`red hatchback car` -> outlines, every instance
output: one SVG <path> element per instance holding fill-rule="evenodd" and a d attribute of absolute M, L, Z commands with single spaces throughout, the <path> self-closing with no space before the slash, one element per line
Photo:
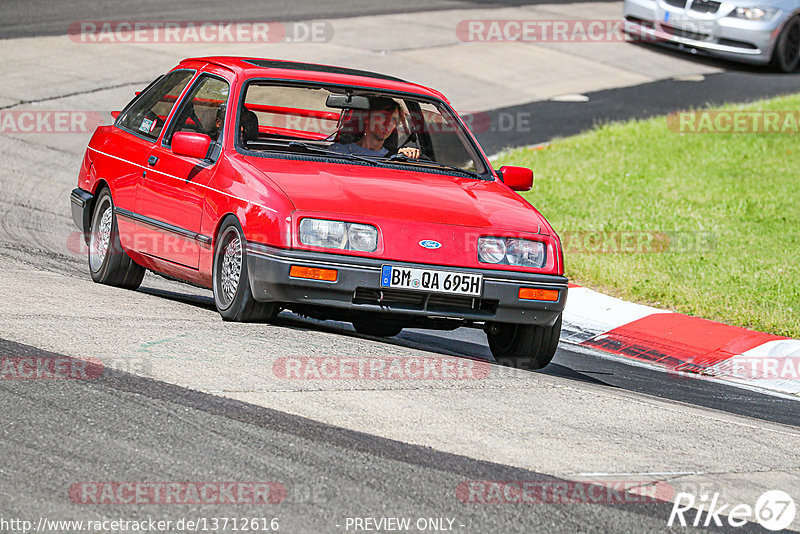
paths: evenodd
<path fill-rule="evenodd" d="M 114 125 L 99 127 L 89 143 L 71 201 L 73 219 L 87 238 L 90 274 L 95 282 L 137 289 L 146 270 L 211 289 L 222 319 L 234 321 L 270 321 L 283 308 L 310 317 L 350 321 L 359 333 L 391 337 L 406 327 L 449 329 L 465 326 L 484 328 L 493 355 L 498 362 L 537 369 L 549 364 L 557 348 L 567 291 L 560 240 L 543 216 L 517 193 L 532 187 L 532 171 L 512 166 L 494 170 L 466 125 L 440 92 L 385 75 L 337 67 L 263 59 L 214 57 L 187 59 L 142 90 L 116 117 Z"/>

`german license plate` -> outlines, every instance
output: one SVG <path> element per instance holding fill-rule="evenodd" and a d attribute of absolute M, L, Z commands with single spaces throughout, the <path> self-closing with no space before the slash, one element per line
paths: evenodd
<path fill-rule="evenodd" d="M 481 296 L 482 274 L 477 274 L 448 271 L 399 267 L 383 264 L 381 276 L 381 287 L 390 288 L 395 288 L 473 296 Z"/>
<path fill-rule="evenodd" d="M 710 35 L 712 29 L 711 27 L 713 22 L 694 19 L 680 13 L 677 13 L 666 11 L 664 17 L 664 21 L 669 23 L 672 26 L 681 30 L 694 33 L 706 35 Z"/>

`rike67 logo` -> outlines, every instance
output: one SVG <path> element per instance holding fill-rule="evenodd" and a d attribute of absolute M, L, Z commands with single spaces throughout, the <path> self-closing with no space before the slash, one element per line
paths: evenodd
<path fill-rule="evenodd" d="M 722 527 L 741 527 L 751 522 L 756 522 L 766 529 L 772 531 L 780 531 L 790 526 L 794 520 L 796 513 L 796 505 L 792 497 L 782 490 L 772 490 L 764 493 L 757 500 L 754 506 L 744 503 L 733 505 L 720 503 L 720 493 L 714 493 L 710 498 L 706 493 L 698 499 L 693 494 L 681 492 L 676 495 L 671 513 L 667 523 L 669 527 L 678 526 L 707 527 L 711 526 Z"/>

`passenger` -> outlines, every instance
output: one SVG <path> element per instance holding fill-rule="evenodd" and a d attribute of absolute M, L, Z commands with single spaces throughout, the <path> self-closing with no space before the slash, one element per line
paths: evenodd
<path fill-rule="evenodd" d="M 340 153 L 379 157 L 388 156 L 390 151 L 385 145 L 386 141 L 395 131 L 400 119 L 401 110 L 400 106 L 395 100 L 385 97 L 370 98 L 370 110 L 363 115 L 363 126 L 359 125 L 363 132 L 356 132 L 361 136 L 354 141 L 345 144 L 337 143 L 332 144 L 329 148 Z M 420 157 L 420 149 L 411 147 L 402 147 L 396 152 L 416 160 Z"/>

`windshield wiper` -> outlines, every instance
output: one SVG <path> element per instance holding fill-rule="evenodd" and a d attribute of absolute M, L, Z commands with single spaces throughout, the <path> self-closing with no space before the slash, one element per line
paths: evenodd
<path fill-rule="evenodd" d="M 297 149 L 302 149 L 308 152 L 323 154 L 351 160 L 361 161 L 376 165 L 381 166 L 384 164 L 379 160 L 365 156 L 355 155 L 357 154 L 342 153 L 337 151 L 311 145 L 297 141 L 293 141 L 288 144 L 288 148 Z"/>
<path fill-rule="evenodd" d="M 466 174 L 467 175 L 474 178 L 483 180 L 483 178 L 477 173 L 458 167 L 430 160 L 423 160 L 411 158 L 400 153 L 396 153 L 389 157 L 388 161 L 392 162 L 401 161 L 401 162 L 414 164 L 420 166 L 435 166 Z"/>

